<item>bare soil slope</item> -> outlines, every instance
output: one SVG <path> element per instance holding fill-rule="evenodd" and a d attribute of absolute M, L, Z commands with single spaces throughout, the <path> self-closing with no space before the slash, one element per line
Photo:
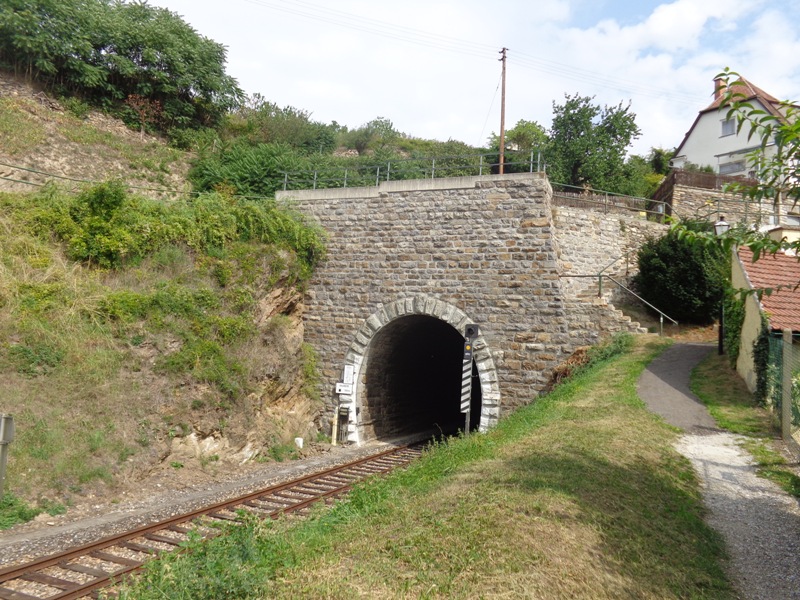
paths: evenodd
<path fill-rule="evenodd" d="M 152 196 L 166 195 L 162 190 L 170 190 L 174 193 L 189 190 L 185 180 L 188 164 L 187 154 L 167 147 L 160 139 L 133 131 L 120 122 L 75 101 L 55 100 L 31 84 L 0 70 L 0 178 L 0 191 L 29 191 L 51 180 L 75 188 L 82 180 L 99 181 L 121 179 L 142 193 Z"/>

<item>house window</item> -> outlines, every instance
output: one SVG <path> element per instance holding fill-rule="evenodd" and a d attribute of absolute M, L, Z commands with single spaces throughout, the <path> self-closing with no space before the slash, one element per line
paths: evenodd
<path fill-rule="evenodd" d="M 733 162 L 724 163 L 719 165 L 719 175 L 727 175 L 739 172 L 744 171 L 745 167 L 745 161 L 737 161 Z"/>
<path fill-rule="evenodd" d="M 734 135 L 736 132 L 736 124 L 734 119 L 727 119 L 722 121 L 722 131 L 721 136 L 725 136 Z"/>

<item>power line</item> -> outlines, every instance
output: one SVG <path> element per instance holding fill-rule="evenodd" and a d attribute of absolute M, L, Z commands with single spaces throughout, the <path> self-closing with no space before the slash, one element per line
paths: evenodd
<path fill-rule="evenodd" d="M 65 180 L 80 183 L 98 184 L 102 182 L 94 180 L 77 178 L 45 172 L 39 170 L 21 166 L 0 162 L 0 166 L 7 167 L 16 170 L 20 170 L 46 176 L 46 177 Z M 156 188 L 128 185 L 126 186 L 130 189 L 151 191 L 155 191 L 165 193 L 177 193 L 177 190 L 166 188 Z M 4 179 L 14 181 L 12 178 L 2 177 Z M 19 183 L 28 183 L 20 180 Z M 33 184 L 36 185 L 44 185 L 42 184 Z"/>
<path fill-rule="evenodd" d="M 500 79 L 499 79 L 491 102 L 482 128 L 478 143 L 477 142 L 476 147 L 481 148 L 484 134 L 486 129 L 486 126 L 491 115 L 492 109 L 498 93 L 502 79 L 502 75 Z"/>
<path fill-rule="evenodd" d="M 246 2 L 272 10 L 305 18 L 411 44 L 488 60 L 492 59 L 496 46 L 425 31 L 334 9 L 303 0 L 243 0 Z M 704 98 L 700 96 L 648 85 L 638 82 L 599 74 L 595 71 L 514 51 L 513 63 L 523 68 L 554 75 L 559 78 L 615 88 L 622 92 L 650 97 L 666 98 L 678 103 L 695 106 L 703 104 Z"/>

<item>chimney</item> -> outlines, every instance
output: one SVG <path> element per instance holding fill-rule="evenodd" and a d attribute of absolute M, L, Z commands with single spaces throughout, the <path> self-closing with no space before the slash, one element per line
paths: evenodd
<path fill-rule="evenodd" d="M 716 100 L 722 97 L 725 90 L 725 84 L 724 80 L 720 77 L 713 80 L 715 85 L 714 90 L 714 99 Z"/>

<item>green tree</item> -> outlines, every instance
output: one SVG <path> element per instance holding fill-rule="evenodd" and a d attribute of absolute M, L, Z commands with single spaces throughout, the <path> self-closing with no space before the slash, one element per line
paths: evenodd
<path fill-rule="evenodd" d="M 384 149 L 394 144 L 402 135 L 395 129 L 393 123 L 389 119 L 382 117 L 377 117 L 358 128 L 345 133 L 343 136 L 344 143 L 347 147 L 356 149 L 359 154 L 364 154 L 369 150 L 377 150 Z"/>
<path fill-rule="evenodd" d="M 507 149 L 530 152 L 532 150 L 543 149 L 549 140 L 545 128 L 535 121 L 527 121 L 522 119 L 517 122 L 515 126 L 505 132 L 505 141 Z M 499 135 L 493 132 L 489 139 L 490 148 L 495 149 L 499 149 Z"/>
<path fill-rule="evenodd" d="M 515 126 L 505 132 L 504 172 L 508 173 L 519 172 L 527 172 L 530 168 L 531 152 L 545 151 L 548 141 L 547 131 L 537 122 L 520 119 Z M 489 150 L 497 155 L 493 162 L 499 162 L 499 135 L 493 132 L 489 139 Z M 537 161 L 538 156 L 533 159 Z"/>
<path fill-rule="evenodd" d="M 622 176 L 614 192 L 642 198 L 651 198 L 664 178 L 664 175 L 655 172 L 649 158 L 638 155 L 631 155 L 624 163 L 622 170 Z"/>
<path fill-rule="evenodd" d="M 289 106 L 282 108 L 276 104 L 268 101 L 258 93 L 250 96 L 227 117 L 221 129 L 221 136 L 228 138 L 243 138 L 253 145 L 264 143 L 286 144 L 307 154 L 318 153 L 329 153 L 335 149 L 337 132 L 341 129 L 336 123 L 326 124 L 312 120 L 310 112 Z"/>
<path fill-rule="evenodd" d="M 737 131 L 747 130 L 748 140 L 755 138 L 758 142 L 757 148 L 748 155 L 748 162 L 755 171 L 757 184 L 736 184 L 735 189 L 756 200 L 770 200 L 776 204 L 788 201 L 794 206 L 800 201 L 800 106 L 791 102 L 782 102 L 777 113 L 769 112 L 748 102 L 740 87 L 732 79 L 739 80 L 739 74 L 727 69 L 721 74 L 726 91 L 723 100 L 723 106 L 728 106 L 727 119 L 735 118 L 737 123 Z"/>
<path fill-rule="evenodd" d="M 631 112 L 630 105 L 622 105 L 601 107 L 593 103 L 593 97 L 584 97 L 577 95 L 567 96 L 563 105 L 553 104 L 553 120 L 550 131 L 550 143 L 547 154 L 548 171 L 553 182 L 581 187 L 585 186 L 611 191 L 619 190 L 625 178 L 623 170 L 626 151 L 633 140 L 639 137 L 641 131 L 635 122 L 635 114 Z"/>
<path fill-rule="evenodd" d="M 719 245 L 699 245 L 691 243 L 671 230 L 661 238 L 648 240 L 638 251 L 638 272 L 633 281 L 635 289 L 645 300 L 668 313 L 672 317 L 682 322 L 711 323 L 716 315 L 728 281 L 730 269 L 729 254 L 724 253 Z M 702 222 L 691 222 L 684 225 L 689 229 L 702 232 L 710 230 L 711 224 Z"/>
<path fill-rule="evenodd" d="M 658 147 L 652 147 L 646 158 L 652 169 L 655 174 L 666 175 L 671 171 L 670 160 L 675 156 L 675 148 L 669 150 Z"/>
<path fill-rule="evenodd" d="M 52 90 L 67 95 L 78 95 L 106 107 L 122 107 L 124 100 L 134 95 L 163 107 L 163 127 L 168 128 L 217 124 L 224 114 L 240 101 L 242 94 L 235 80 L 225 73 L 226 52 L 223 46 L 197 33 L 175 13 L 140 2 L 125 2 L 121 0 L 4 0 L 0 5 L 0 63 L 42 83 Z M 134 110 L 128 113 L 138 126 L 140 121 Z"/>

